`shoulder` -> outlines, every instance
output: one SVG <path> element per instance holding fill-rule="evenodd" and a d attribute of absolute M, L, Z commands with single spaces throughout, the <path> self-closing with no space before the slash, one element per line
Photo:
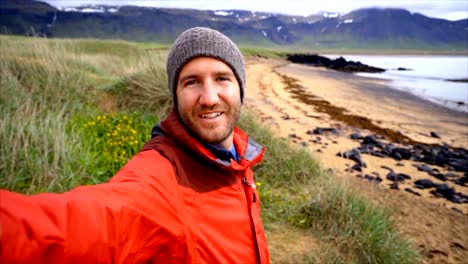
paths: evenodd
<path fill-rule="evenodd" d="M 123 167 L 119 170 L 111 180 L 111 182 L 128 181 L 142 181 L 146 182 L 163 181 L 167 181 L 175 178 L 175 173 L 172 165 L 170 161 L 159 153 L 157 150 L 152 149 L 148 150 L 142 151 L 137 154 Z"/>

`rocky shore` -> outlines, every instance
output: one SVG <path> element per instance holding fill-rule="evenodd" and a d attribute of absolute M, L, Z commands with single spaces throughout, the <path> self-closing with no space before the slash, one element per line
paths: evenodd
<path fill-rule="evenodd" d="M 384 72 L 385 69 L 367 65 L 360 62 L 348 61 L 342 57 L 336 59 L 332 59 L 316 54 L 288 54 L 286 57 L 288 61 L 294 63 L 298 63 L 308 65 L 324 67 L 326 68 L 344 72 L 364 72 L 375 73 Z"/>
<path fill-rule="evenodd" d="M 446 109 L 407 93 L 389 88 L 384 80 L 361 77 L 321 67 L 313 67 L 289 63 L 288 61 L 255 58 L 248 61 L 247 74 L 246 107 L 256 112 L 265 124 L 270 126 L 280 136 L 300 148 L 307 148 L 322 164 L 323 168 L 342 178 L 352 188 L 370 200 L 394 209 L 399 215 L 399 226 L 427 256 L 423 263 L 456 263 L 455 259 L 466 259 L 468 255 L 468 237 L 463 233 L 468 227 L 468 161 L 468 120 L 465 114 Z"/>

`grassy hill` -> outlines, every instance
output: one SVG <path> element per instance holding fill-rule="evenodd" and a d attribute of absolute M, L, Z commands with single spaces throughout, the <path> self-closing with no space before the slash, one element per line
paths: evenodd
<path fill-rule="evenodd" d="M 28 194 L 43 192 L 64 192 L 79 185 L 105 182 L 129 160 L 149 138 L 152 126 L 166 114 L 171 104 L 164 67 L 167 50 L 158 45 L 145 44 L 120 41 L 107 41 L 87 39 L 46 39 L 4 36 L 0 36 L 0 116 L 0 165 L 0 187 Z M 285 141 L 274 137 L 268 127 L 263 127 L 252 112 L 243 111 L 240 126 L 267 148 L 265 162 L 254 168 L 262 202 L 262 215 L 270 246 L 273 263 L 416 263 L 419 255 L 400 234 L 390 212 L 384 208 L 377 207 L 350 190 L 332 175 L 324 171 L 316 161 L 306 151 L 293 148 Z M 257 50 L 245 50 L 249 54 L 268 56 L 277 56 L 270 51 Z"/>

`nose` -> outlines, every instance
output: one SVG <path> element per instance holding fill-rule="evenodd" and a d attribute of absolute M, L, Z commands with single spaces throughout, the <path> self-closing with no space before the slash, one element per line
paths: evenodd
<path fill-rule="evenodd" d="M 210 80 L 206 80 L 208 81 L 203 82 L 203 89 L 201 89 L 200 102 L 201 105 L 208 106 L 212 106 L 218 103 L 219 100 L 218 89 L 214 81 Z"/>

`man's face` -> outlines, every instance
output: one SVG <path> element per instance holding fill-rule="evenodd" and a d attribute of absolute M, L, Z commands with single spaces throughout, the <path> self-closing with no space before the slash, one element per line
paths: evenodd
<path fill-rule="evenodd" d="M 208 57 L 198 57 L 185 64 L 180 73 L 178 79 L 176 92 L 178 108 L 181 117 L 184 123 L 202 142 L 212 144 L 218 144 L 226 149 L 231 149 L 233 138 L 233 130 L 239 118 L 241 106 L 239 83 L 230 67 L 221 61 Z"/>

